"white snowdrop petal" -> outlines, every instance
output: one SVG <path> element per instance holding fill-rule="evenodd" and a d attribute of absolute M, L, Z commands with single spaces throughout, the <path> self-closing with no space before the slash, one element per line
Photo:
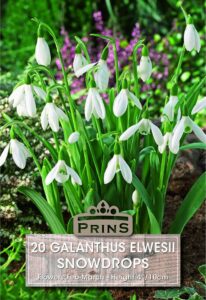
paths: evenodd
<path fill-rule="evenodd" d="M 32 86 L 36 94 L 40 99 L 44 100 L 46 97 L 46 92 L 44 90 L 37 86 Z"/>
<path fill-rule="evenodd" d="M 47 106 L 47 112 L 49 125 L 52 130 L 52 131 L 57 132 L 58 132 L 59 128 L 59 124 L 58 115 L 55 108 L 57 107 L 52 103 L 48 103 Z"/>
<path fill-rule="evenodd" d="M 26 84 L 25 87 L 25 98 L 26 108 L 28 113 L 30 117 L 35 117 L 36 113 L 36 106 L 32 91 L 31 85 Z"/>
<path fill-rule="evenodd" d="M 68 120 L 68 117 L 67 116 L 62 109 L 61 109 L 56 106 L 55 109 L 59 119 Z"/>
<path fill-rule="evenodd" d="M 38 37 L 36 46 L 35 51 L 35 57 L 38 64 L 41 65 L 47 66 L 50 65 L 51 61 L 51 56 L 49 47 L 45 39 L 41 37 Z"/>
<path fill-rule="evenodd" d="M 140 127 L 142 122 L 141 121 L 137 124 L 133 125 L 126 130 L 126 131 L 122 133 L 119 140 L 122 141 L 128 140 L 139 128 Z"/>
<path fill-rule="evenodd" d="M 71 168 L 67 166 L 67 172 L 69 176 L 72 176 L 70 177 L 74 180 L 72 181 L 78 184 L 78 185 L 82 185 L 82 182 L 79 176 L 76 171 L 75 171 Z"/>
<path fill-rule="evenodd" d="M 119 117 L 123 115 L 126 111 L 128 104 L 128 97 L 127 93 L 125 89 L 122 89 L 118 95 L 116 97 L 113 104 L 113 112 L 116 117 Z"/>
<path fill-rule="evenodd" d="M 169 138 L 170 133 L 166 133 L 163 138 L 163 143 L 160 145 L 158 147 L 159 152 L 162 153 L 166 150 L 166 148 Z"/>
<path fill-rule="evenodd" d="M 7 144 L 7 145 L 4 149 L 0 157 L 0 166 L 2 166 L 5 162 L 8 155 L 10 144 Z"/>
<path fill-rule="evenodd" d="M 107 184 L 112 181 L 115 175 L 116 171 L 117 160 L 117 156 L 115 154 L 112 159 L 109 161 L 106 169 L 104 175 L 104 184 Z"/>
<path fill-rule="evenodd" d="M 109 78 L 110 74 L 106 61 L 102 60 L 100 60 L 98 64 L 98 68 L 96 72 L 94 73 L 94 77 L 97 87 L 101 90 L 106 90 L 108 86 Z"/>
<path fill-rule="evenodd" d="M 123 177 L 125 181 L 129 183 L 129 185 L 132 181 L 132 173 L 130 168 L 123 158 L 122 157 L 121 155 L 118 156 L 119 162 L 120 170 Z"/>
<path fill-rule="evenodd" d="M 98 92 L 94 89 L 92 97 L 93 101 L 93 105 L 96 112 L 98 116 L 102 119 L 104 119 L 106 114 L 105 109 L 102 98 L 101 97 Z"/>
<path fill-rule="evenodd" d="M 15 163 L 19 168 L 24 169 L 26 165 L 26 158 L 23 151 L 22 152 L 21 146 L 18 145 L 21 143 L 14 139 L 11 139 L 10 144 L 10 148 L 12 156 L 13 159 Z"/>
<path fill-rule="evenodd" d="M 57 163 L 48 174 L 46 177 L 45 182 L 46 185 L 48 185 L 54 180 L 56 176 L 58 171 L 61 164 L 61 161 L 58 161 Z"/>
<path fill-rule="evenodd" d="M 97 62 L 89 64 L 88 64 L 85 66 L 77 70 L 75 73 L 76 76 L 79 77 L 88 71 L 93 68 L 96 63 Z"/>
<path fill-rule="evenodd" d="M 206 144 L 206 135 L 201 128 L 190 119 L 191 121 L 191 126 L 194 133 L 200 141 Z"/>
<path fill-rule="evenodd" d="M 206 109 L 206 97 L 205 97 L 198 102 L 196 104 L 193 108 L 192 113 L 193 114 L 194 114 L 204 109 L 205 107 Z"/>
<path fill-rule="evenodd" d="M 201 44 L 199 35 L 196 29 L 197 28 L 194 28 L 195 32 L 195 48 L 198 53 L 200 52 Z"/>
<path fill-rule="evenodd" d="M 187 51 L 192 51 L 195 47 L 195 36 L 194 25 L 192 24 L 188 24 L 186 27 L 184 34 L 184 44 Z"/>
<path fill-rule="evenodd" d="M 13 107 L 17 107 L 17 105 L 21 103 L 21 100 L 22 102 L 25 96 L 24 93 L 24 89 L 25 85 L 24 84 L 20 86 L 15 89 L 12 93 L 9 98 L 9 103 L 13 105 Z"/>
<path fill-rule="evenodd" d="M 29 113 L 27 111 L 26 103 L 25 99 L 19 103 L 16 108 L 17 110 L 17 114 L 20 116 L 25 116 L 29 117 Z"/>
<path fill-rule="evenodd" d="M 88 95 L 86 99 L 85 108 L 85 118 L 88 122 L 90 120 L 93 112 L 93 105 L 92 92 L 90 88 L 88 94 Z"/>
<path fill-rule="evenodd" d="M 162 145 L 164 140 L 163 139 L 162 133 L 161 132 L 159 128 L 151 122 L 150 121 L 151 129 L 152 133 L 155 141 L 157 145 L 160 145 L 158 146 Z"/>
<path fill-rule="evenodd" d="M 86 59 L 82 54 L 78 53 L 79 54 L 75 54 L 74 60 L 73 63 L 73 67 L 75 75 L 77 76 L 76 73 L 78 70 L 87 65 L 88 65 L 88 61 Z"/>
<path fill-rule="evenodd" d="M 142 56 L 140 60 L 140 63 L 138 67 L 137 66 L 138 75 L 144 82 L 148 80 L 151 75 L 152 71 L 152 64 L 150 58 L 147 56 Z"/>
<path fill-rule="evenodd" d="M 46 129 L 48 125 L 48 121 L 47 110 L 47 104 L 46 104 L 41 114 L 40 121 L 41 121 L 41 125 L 43 129 L 43 130 L 47 130 Z"/>
<path fill-rule="evenodd" d="M 25 146 L 24 144 L 19 142 L 19 146 L 21 149 L 21 150 L 23 153 L 26 159 L 29 157 L 31 157 L 31 155 L 29 151 Z"/>
<path fill-rule="evenodd" d="M 182 118 L 179 123 L 175 126 L 173 133 L 172 141 L 171 142 L 171 146 L 172 152 L 176 154 L 177 153 L 179 149 L 179 145 L 180 139 L 181 139 L 184 132 L 184 124 L 185 120 L 186 119 Z"/>
<path fill-rule="evenodd" d="M 141 110 L 142 110 L 142 106 L 139 100 L 134 94 L 129 91 L 128 92 L 129 97 L 137 107 Z"/>

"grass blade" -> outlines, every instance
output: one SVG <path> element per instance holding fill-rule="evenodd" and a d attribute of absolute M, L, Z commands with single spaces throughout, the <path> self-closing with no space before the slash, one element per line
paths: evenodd
<path fill-rule="evenodd" d="M 194 184 L 186 196 L 180 207 L 177 212 L 174 220 L 169 230 L 169 233 L 176 234 L 180 234 L 183 230 L 185 226 L 188 222 L 193 216 L 204 201 L 206 197 L 206 191 L 204 187 L 205 186 L 206 178 L 206 172 L 204 172 L 198 179 Z"/>
<path fill-rule="evenodd" d="M 32 189 L 27 187 L 21 187 L 17 190 L 20 192 L 31 199 L 32 201 L 37 207 L 39 209 L 45 220 L 47 222 L 52 233 L 57 234 L 66 234 L 66 231 L 62 224 L 56 215 L 53 210 L 44 198 L 38 193 Z"/>

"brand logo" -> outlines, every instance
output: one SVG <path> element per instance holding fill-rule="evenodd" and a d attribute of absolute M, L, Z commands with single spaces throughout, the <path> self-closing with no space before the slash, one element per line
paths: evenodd
<path fill-rule="evenodd" d="M 73 226 L 74 234 L 80 236 L 131 236 L 133 229 L 133 221 L 132 216 L 125 213 L 120 213 L 118 207 L 114 206 L 109 206 L 106 201 L 102 200 L 97 206 L 98 207 L 93 206 L 89 207 L 87 213 L 77 214 L 79 215 L 74 216 Z"/>

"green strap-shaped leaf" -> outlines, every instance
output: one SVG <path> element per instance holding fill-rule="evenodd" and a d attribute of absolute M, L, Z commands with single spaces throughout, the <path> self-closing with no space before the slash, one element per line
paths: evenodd
<path fill-rule="evenodd" d="M 204 172 L 193 185 L 192 187 L 186 196 L 177 212 L 174 220 L 169 230 L 169 233 L 176 234 L 180 234 L 183 230 L 185 226 L 188 222 L 193 216 L 205 200 L 206 196 L 205 184 L 206 180 L 206 172 Z"/>
<path fill-rule="evenodd" d="M 42 181 L 46 199 L 49 204 L 53 209 L 55 213 L 59 219 L 62 223 L 64 226 L 64 222 L 62 212 L 62 208 L 61 208 L 59 192 L 58 187 L 56 181 L 54 181 L 48 185 L 45 184 L 46 177 L 52 168 L 50 163 L 47 158 L 44 158 L 43 165 L 41 173 Z"/>
<path fill-rule="evenodd" d="M 154 209 L 152 201 L 147 191 L 144 186 L 135 174 L 133 174 L 133 180 L 132 182 L 134 186 L 137 190 L 141 196 L 143 201 L 145 204 L 146 205 L 150 221 L 151 226 L 150 229 L 150 233 L 153 234 L 160 234 L 161 232 L 160 226 L 154 214 Z"/>
<path fill-rule="evenodd" d="M 32 189 L 27 187 L 21 187 L 17 190 L 23 194 L 31 199 L 32 201 L 37 207 L 39 209 L 45 220 L 48 224 L 50 229 L 51 229 L 52 233 L 57 234 L 66 234 L 66 231 L 61 222 L 56 215 L 53 210 L 44 198 L 38 193 Z"/>
<path fill-rule="evenodd" d="M 197 143 L 193 143 L 187 144 L 183 146 L 180 147 L 180 150 L 193 149 L 206 149 L 206 144 L 204 143 L 199 142 Z"/>

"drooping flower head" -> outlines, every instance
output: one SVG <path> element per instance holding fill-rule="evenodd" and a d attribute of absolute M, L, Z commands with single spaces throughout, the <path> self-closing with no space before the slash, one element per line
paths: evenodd
<path fill-rule="evenodd" d="M 186 50 L 191 52 L 194 48 L 197 52 L 199 52 L 201 47 L 199 34 L 198 33 L 193 23 L 192 17 L 190 16 L 189 15 L 187 22 L 186 28 L 184 34 L 184 45 L 186 49 Z"/>
<path fill-rule="evenodd" d="M 163 137 L 161 132 L 159 128 L 148 119 L 144 118 L 137 123 L 138 124 L 133 125 L 130 127 L 124 132 L 122 134 L 120 137 L 120 141 L 124 141 L 127 140 L 134 134 L 138 131 L 139 131 L 139 133 L 143 135 L 147 135 L 151 133 L 149 132 L 152 132 L 153 137 L 157 145 L 159 146 L 163 144 Z"/>
<path fill-rule="evenodd" d="M 170 95 L 169 100 L 165 106 L 163 110 L 163 119 L 169 120 L 171 123 L 174 119 L 175 112 L 175 108 L 178 102 L 178 88 L 175 84 L 171 90 L 171 91 Z"/>
<path fill-rule="evenodd" d="M 125 181 L 130 184 L 132 181 L 132 172 L 129 166 L 124 159 L 120 153 L 119 155 L 119 148 L 116 144 L 114 152 L 115 153 L 111 160 L 109 161 L 106 169 L 104 175 L 104 184 L 107 184 L 112 181 L 115 175 L 116 174 L 120 171 Z"/>
<path fill-rule="evenodd" d="M 110 74 L 109 68 L 108 68 L 106 60 L 107 60 L 108 54 L 108 46 L 106 46 L 103 51 L 100 59 L 97 65 L 97 68 L 95 72 L 94 71 L 94 76 L 95 82 L 97 86 L 100 90 L 106 90 L 108 86 Z"/>
<path fill-rule="evenodd" d="M 72 132 L 69 137 L 68 139 L 68 143 L 70 144 L 74 144 L 75 143 L 79 140 L 80 134 L 79 132 L 75 131 L 76 132 Z"/>
<path fill-rule="evenodd" d="M 13 107 L 17 109 L 17 114 L 20 116 L 35 117 L 36 115 L 36 105 L 34 95 L 39 98 L 43 100 L 46 98 L 46 94 L 44 90 L 37 86 L 32 84 L 29 76 L 27 76 L 25 83 L 21 85 L 14 89 L 12 93 L 9 97 L 9 102 Z"/>
<path fill-rule="evenodd" d="M 129 98 L 133 104 L 139 109 L 142 110 L 142 106 L 138 98 L 132 93 L 128 90 L 127 81 L 128 80 L 124 80 L 123 83 L 123 87 L 120 92 L 116 97 L 114 101 L 113 108 L 113 112 L 116 117 L 120 117 L 121 116 L 126 112 L 128 106 Z"/>
<path fill-rule="evenodd" d="M 179 151 L 180 143 L 180 141 L 185 131 L 187 133 L 193 131 L 199 140 L 206 144 L 206 135 L 200 127 L 188 116 L 182 116 L 181 120 L 178 122 L 174 129 L 171 143 L 170 150 L 175 154 Z"/>
<path fill-rule="evenodd" d="M 82 182 L 79 176 L 76 172 L 75 170 L 68 166 L 64 160 L 63 155 L 64 150 L 63 147 L 62 147 L 59 152 L 58 161 L 54 167 L 48 174 L 45 180 L 46 185 L 48 185 L 50 184 L 55 180 L 60 183 L 63 183 L 66 182 L 70 177 L 72 182 L 74 184 L 82 185 Z"/>
<path fill-rule="evenodd" d="M 13 130 L 11 129 L 10 133 L 11 139 L 10 141 L 4 149 L 1 155 L 0 156 L 0 167 L 4 164 L 6 160 L 9 153 L 10 152 L 15 163 L 20 169 L 24 169 L 26 165 L 26 161 L 29 156 L 30 158 L 30 154 L 26 147 L 25 147 L 23 143 L 19 142 L 15 137 Z"/>
<path fill-rule="evenodd" d="M 195 105 L 192 110 L 192 115 L 196 113 L 197 113 L 205 108 L 206 108 L 206 97 L 203 98 L 195 104 Z"/>
<path fill-rule="evenodd" d="M 85 110 L 85 117 L 87 121 L 89 121 L 93 115 L 98 118 L 104 119 L 106 114 L 106 113 L 103 101 L 100 95 L 97 90 L 95 82 L 93 80 L 90 82 L 90 86 L 87 98 L 86 97 Z"/>
<path fill-rule="evenodd" d="M 142 55 L 141 57 L 139 66 L 137 68 L 138 75 L 144 82 L 148 80 L 150 78 L 152 71 L 152 65 L 151 60 L 149 56 L 149 52 L 147 47 L 145 45 L 142 50 Z"/>
<path fill-rule="evenodd" d="M 47 66 L 50 65 L 51 61 L 51 56 L 49 47 L 44 37 L 40 36 L 37 39 L 37 41 L 35 51 L 35 58 L 38 64 L 41 65 Z"/>
<path fill-rule="evenodd" d="M 45 105 L 45 106 L 41 114 L 41 123 L 43 130 L 46 130 L 48 126 L 53 130 L 51 131 L 58 132 L 59 130 L 59 121 L 60 119 L 67 120 L 68 118 L 66 114 L 59 108 L 53 103 L 49 102 Z"/>
<path fill-rule="evenodd" d="M 96 63 L 89 63 L 86 58 L 82 55 L 81 47 L 78 44 L 75 51 L 75 58 L 74 56 L 73 66 L 74 72 L 77 78 L 78 77 L 79 77 L 91 69 Z"/>

